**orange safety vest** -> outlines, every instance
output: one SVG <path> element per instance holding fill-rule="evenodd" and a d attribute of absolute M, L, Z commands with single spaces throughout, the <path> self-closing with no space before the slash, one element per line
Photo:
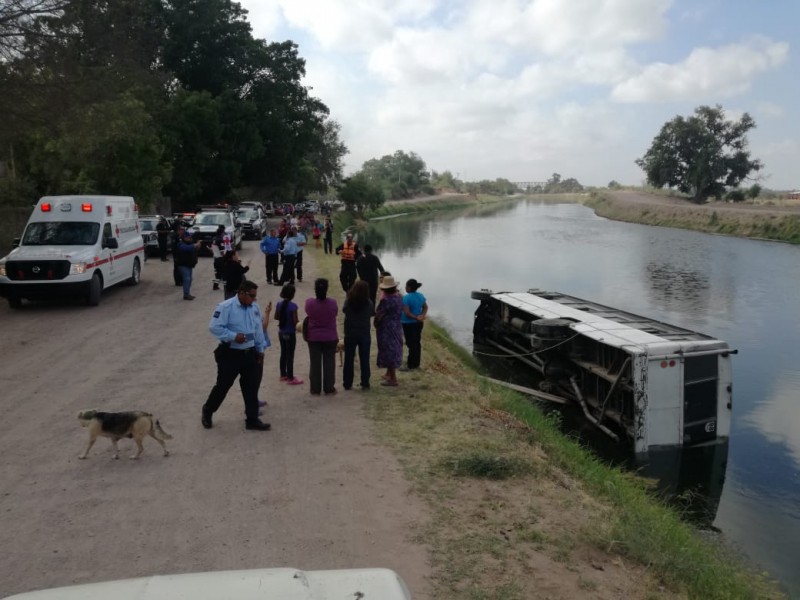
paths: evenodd
<path fill-rule="evenodd" d="M 349 242 L 349 245 L 345 240 L 342 250 L 340 254 L 342 261 L 355 261 L 355 242 Z"/>

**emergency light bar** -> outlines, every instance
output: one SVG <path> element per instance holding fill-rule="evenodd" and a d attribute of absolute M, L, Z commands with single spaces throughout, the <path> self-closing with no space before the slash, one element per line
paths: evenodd
<path fill-rule="evenodd" d="M 50 212 L 52 209 L 52 207 L 50 203 L 43 203 L 42 202 L 41 207 L 42 212 Z"/>
<path fill-rule="evenodd" d="M 83 203 L 82 202 L 81 207 L 82 212 L 91 212 L 94 206 L 90 203 Z"/>

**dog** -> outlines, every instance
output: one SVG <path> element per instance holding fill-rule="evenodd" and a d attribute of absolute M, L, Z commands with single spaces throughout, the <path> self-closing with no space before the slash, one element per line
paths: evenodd
<path fill-rule="evenodd" d="M 162 429 L 158 420 L 154 418 L 152 414 L 140 411 L 118 412 L 103 412 L 92 409 L 79 412 L 78 417 L 82 426 L 89 428 L 89 442 L 84 453 L 77 458 L 85 459 L 96 440 L 99 436 L 110 437 L 114 450 L 114 459 L 119 459 L 118 441 L 123 438 L 133 438 L 139 450 L 129 458 L 137 460 L 144 450 L 142 442 L 145 435 L 150 435 L 162 446 L 165 458 L 169 454 L 164 441 L 173 438 Z"/>
<path fill-rule="evenodd" d="M 339 357 L 339 366 L 342 367 L 343 365 L 344 341 L 338 341 L 336 349 L 336 351 Z"/>

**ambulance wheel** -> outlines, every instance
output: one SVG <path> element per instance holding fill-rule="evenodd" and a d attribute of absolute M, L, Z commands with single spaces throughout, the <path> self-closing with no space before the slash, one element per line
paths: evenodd
<path fill-rule="evenodd" d="M 8 303 L 11 309 L 18 309 L 22 307 L 22 298 L 14 296 L 12 296 L 8 298 Z"/>
<path fill-rule="evenodd" d="M 141 276 L 141 267 L 138 256 L 134 260 L 131 277 L 127 280 L 127 284 L 131 286 L 135 286 L 140 282 Z"/>
<path fill-rule="evenodd" d="M 88 287 L 86 298 L 86 304 L 90 306 L 99 306 L 102 289 L 102 283 L 101 276 L 95 272 Z"/>

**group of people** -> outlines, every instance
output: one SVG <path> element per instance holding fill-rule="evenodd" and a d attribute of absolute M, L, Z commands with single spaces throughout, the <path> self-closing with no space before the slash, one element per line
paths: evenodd
<path fill-rule="evenodd" d="M 406 280 L 404 295 L 394 277 L 385 270 L 368 245 L 362 251 L 349 232 L 336 252 L 341 258 L 340 282 L 347 293 L 343 306 L 343 339 L 341 343 L 337 323 L 339 308 L 337 301 L 329 296 L 329 281 L 323 277 L 315 280 L 313 297 L 307 298 L 303 305 L 304 319 L 300 320 L 300 307 L 294 300 L 296 293 L 294 273 L 301 282 L 302 272 L 296 268 L 297 237 L 305 235 L 290 226 L 282 241 L 274 229 L 261 241 L 261 250 L 265 254 L 267 282 L 281 286 L 280 301 L 262 314 L 256 302 L 258 284 L 243 277 L 248 268 L 239 266 L 240 278 L 235 292 L 215 308 L 208 327 L 219 343 L 214 353 L 217 364 L 217 380 L 202 408 L 201 422 L 206 429 L 213 426 L 213 416 L 238 375 L 245 403 L 245 428 L 263 431 L 271 427 L 259 419 L 260 403 L 258 396 L 265 350 L 271 345 L 267 331 L 269 320 L 276 320 L 280 348 L 279 380 L 289 385 L 301 385 L 305 382 L 295 375 L 294 362 L 298 332 L 301 331 L 309 353 L 309 388 L 312 395 L 336 395 L 336 352 L 343 352 L 342 383 L 345 390 L 352 390 L 356 375 L 356 356 L 359 364 L 359 385 L 363 390 L 371 387 L 370 357 L 373 326 L 377 345 L 377 367 L 384 370 L 380 385 L 392 387 L 399 386 L 397 372 L 419 370 L 421 361 L 421 336 L 428 309 L 426 297 L 418 291 L 422 284 L 415 279 Z M 277 278 L 277 265 L 282 257 L 284 270 Z M 403 342 L 408 348 L 407 360 L 403 366 Z"/>

